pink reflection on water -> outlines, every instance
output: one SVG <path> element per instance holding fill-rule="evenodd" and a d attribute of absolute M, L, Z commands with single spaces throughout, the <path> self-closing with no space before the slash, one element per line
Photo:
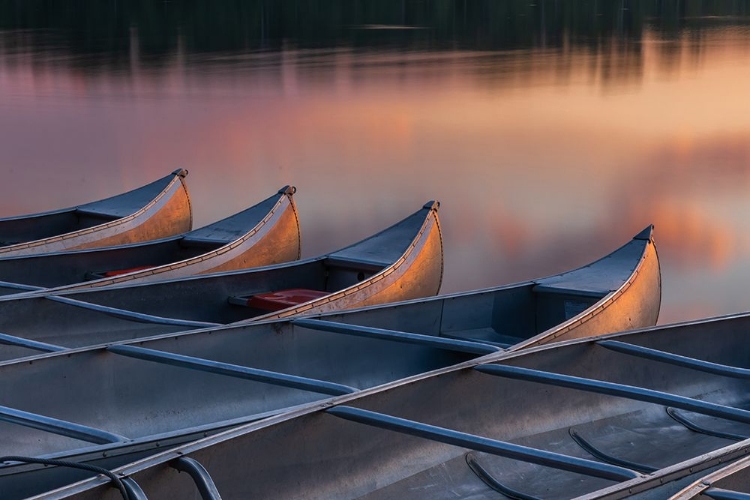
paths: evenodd
<path fill-rule="evenodd" d="M 750 308 L 737 292 L 749 276 L 747 192 L 750 145 L 750 59 L 745 34 L 716 32 L 697 42 L 688 38 L 667 45 L 648 34 L 640 45 L 613 45 L 599 52 L 574 49 L 487 53 L 461 52 L 357 54 L 344 50 L 201 56 L 178 52 L 168 67 L 150 68 L 141 63 L 135 48 L 129 72 L 87 72 L 54 59 L 40 61 L 36 55 L 0 56 L 0 215 L 46 210 L 95 199 L 138 186 L 180 167 L 188 168 L 197 226 L 245 208 L 285 184 L 296 184 L 302 220 L 303 253 L 309 256 L 347 244 L 394 222 L 433 198 L 441 199 L 446 261 L 444 291 L 464 290 L 537 277 L 584 264 L 612 250 L 653 222 L 664 270 L 663 321 Z M 707 295 L 696 284 L 708 282 L 715 292 Z"/>

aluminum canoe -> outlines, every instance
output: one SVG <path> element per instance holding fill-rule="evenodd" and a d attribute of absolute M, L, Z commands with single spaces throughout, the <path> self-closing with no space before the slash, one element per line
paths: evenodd
<path fill-rule="evenodd" d="M 0 440 L 6 443 L 6 453 L 72 460 L 113 467 L 153 453 L 156 447 L 163 448 L 317 401 L 330 400 L 330 396 L 365 389 L 502 351 L 497 344 L 457 339 L 456 330 L 441 333 L 414 328 L 415 300 L 395 306 L 372 308 L 368 324 L 380 324 L 381 329 L 352 324 L 346 313 L 193 331 L 43 355 L 14 362 L 0 363 L 0 375 L 9 389 L 1 400 L 7 422 L 18 409 L 26 412 L 22 426 L 0 426 Z M 581 269 L 536 282 L 542 284 L 574 275 L 589 286 L 622 288 L 639 271 L 653 246 L 650 229 L 645 239 L 637 237 L 605 258 Z M 0 488 L 10 497 L 21 497 L 86 475 L 66 468 L 35 469 L 32 465 L 0 468 Z M 456 325 L 458 310 L 465 310 L 461 319 L 469 327 L 494 315 L 486 306 L 489 290 L 476 292 L 476 304 L 455 301 L 455 295 L 425 301 L 441 306 L 446 323 Z M 494 304 L 507 300 L 503 308 L 507 317 L 514 317 L 515 296 L 503 292 L 530 286 L 529 282 L 495 289 Z M 602 304 L 594 299 L 590 307 L 546 330 L 549 335 L 558 330 L 572 332 L 569 325 L 579 323 Z M 611 273 L 599 268 L 606 263 L 620 267 L 618 286 Z M 89 429 L 76 440 L 69 439 L 74 429 Z M 51 417 L 56 419 L 57 428 L 39 426 Z M 658 313 L 659 293 L 651 293 L 655 307 Z M 645 322 L 656 321 L 654 313 L 639 320 Z M 350 315 L 356 320 L 366 311 L 362 310 Z M 538 312 L 541 318 L 550 314 L 547 308 Z M 621 311 L 636 318 L 637 311 Z M 613 325 L 599 322 L 601 329 Z M 658 278 L 650 284 L 658 289 Z"/>
<path fill-rule="evenodd" d="M 305 313 L 330 311 L 433 295 L 439 292 L 443 272 L 442 245 L 437 202 L 430 202 L 417 212 L 379 233 L 348 247 L 322 256 L 291 263 L 138 284 L 122 284 L 54 293 L 39 291 L 0 297 L 0 333 L 20 336 L 32 340 L 69 346 L 79 346 L 242 321 L 265 320 Z M 281 305 L 272 312 L 254 306 L 252 298 L 286 290 L 301 290 L 316 297 L 288 307 Z M 9 359 L 25 355 L 12 347 L 0 349 L 0 358 Z"/>
<path fill-rule="evenodd" d="M 65 209 L 29 215 L 0 218 L 0 257 L 46 253 L 118 245 L 161 238 L 189 231 L 193 225 L 190 201 L 185 181 L 187 170 L 179 169 L 171 174 L 142 187 L 110 198 Z"/>
<path fill-rule="evenodd" d="M 545 278 L 487 289 L 412 300 L 396 305 L 392 303 L 353 310 L 345 314 L 328 313 L 327 321 L 348 323 L 477 341 L 515 350 L 556 340 L 568 339 L 652 325 L 657 321 L 661 297 L 660 265 L 653 237 L 653 228 L 649 226 L 620 248 L 595 262 L 574 270 Z M 23 346 L 23 339 L 70 347 L 75 347 L 218 325 L 205 323 L 209 317 L 197 315 L 181 319 L 168 318 L 179 313 L 150 310 L 145 314 L 81 302 L 82 293 L 69 297 L 43 297 L 0 301 L 0 333 L 21 337 L 13 344 L 0 347 L 0 359 L 10 359 L 35 354 L 34 350 Z M 65 318 L 63 328 L 57 318 Z"/>
<path fill-rule="evenodd" d="M 649 226 L 620 248 L 602 258 L 583 267 L 552 276 L 510 285 L 408 301 L 398 305 L 388 304 L 350 311 L 340 315 L 330 314 L 324 319 L 329 322 L 342 322 L 382 328 L 391 328 L 495 345 L 511 351 L 559 341 L 655 325 L 658 319 L 661 301 L 661 281 L 660 264 L 653 237 L 653 226 Z"/>
<path fill-rule="evenodd" d="M 214 486 L 223 498 L 429 499 L 560 498 L 666 498 L 710 472 L 750 453 L 750 360 L 750 314 L 746 313 L 554 344 L 517 352 L 491 354 L 460 364 L 294 410 L 171 449 L 115 469 L 115 474 L 149 499 L 196 496 L 201 486 Z M 41 499 L 120 498 L 108 479 L 101 475 L 33 498 Z M 715 478 L 714 486 L 729 487 L 731 483 Z M 202 475 L 178 472 L 201 469 Z"/>
<path fill-rule="evenodd" d="M 46 287 L 52 292 L 111 285 L 121 283 L 135 283 L 274 264 L 300 259 L 300 233 L 296 206 L 292 198 L 295 188 L 286 186 L 267 199 L 239 213 L 204 227 L 179 235 L 152 241 L 84 250 L 0 258 L 0 292 L 9 294 Z"/>

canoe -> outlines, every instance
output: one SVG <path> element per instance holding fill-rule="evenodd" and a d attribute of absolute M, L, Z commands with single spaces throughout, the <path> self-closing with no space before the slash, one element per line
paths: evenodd
<path fill-rule="evenodd" d="M 567 339 L 656 324 L 661 298 L 659 258 L 653 240 L 653 227 L 648 227 L 620 248 L 595 262 L 572 271 L 541 279 L 487 289 L 446 295 L 436 298 L 417 299 L 397 305 L 391 304 L 352 310 L 351 314 L 328 316 L 327 321 L 353 323 L 368 326 L 491 342 L 501 347 L 515 349 L 549 342 L 561 338 Z M 52 296 L 0 301 L 0 332 L 7 335 L 0 338 L 7 345 L 0 347 L 0 359 L 12 359 L 35 354 L 40 347 L 25 340 L 47 343 L 68 347 L 76 347 L 219 325 L 210 316 L 197 314 L 191 317 L 174 318 L 180 313 L 178 302 L 166 301 L 164 309 L 133 312 L 111 307 L 118 304 L 112 301 L 95 304 L 87 297 L 101 295 L 88 293 L 57 297 Z M 179 301 L 191 301 L 189 288 L 179 297 Z M 175 296 L 168 288 L 175 283 L 160 286 L 166 296 Z M 251 272 L 250 276 L 267 274 L 268 270 Z M 296 268 L 299 264 L 280 268 L 285 271 Z"/>
<path fill-rule="evenodd" d="M 169 175 L 137 189 L 109 198 L 70 208 L 35 214 L 0 219 L 0 257 L 36 254 L 117 245 L 161 238 L 190 231 L 192 224 L 190 201 L 184 179 L 187 175 L 187 170 L 179 169 Z"/>
<path fill-rule="evenodd" d="M 190 443 L 114 469 L 115 473 L 152 499 L 192 496 L 198 486 L 196 473 L 177 474 L 177 470 L 203 470 L 204 484 L 215 484 L 223 498 L 352 498 L 381 499 L 501 498 L 501 493 L 512 498 L 665 498 L 685 486 L 684 480 L 750 453 L 750 405 L 748 401 L 750 312 L 543 346 L 523 351 L 487 355 L 471 361 L 303 407 Z M 107 478 L 98 476 L 35 498 L 116 498 Z"/>
<path fill-rule="evenodd" d="M 5 381 L 0 418 L 27 426 L 0 425 L 0 436 L 6 454 L 42 456 L 114 467 L 153 453 L 156 446 L 163 448 L 298 407 L 471 360 L 479 356 L 502 351 L 498 345 L 457 339 L 450 334 L 402 332 L 411 325 L 408 313 L 417 303 L 411 301 L 398 305 L 374 308 L 369 316 L 370 324 L 391 324 L 392 330 L 351 325 L 345 313 L 200 330 L 42 355 L 20 361 L 0 363 L 0 376 Z M 546 279 L 548 283 L 567 275 L 590 287 L 622 289 L 635 275 L 644 275 L 642 262 L 656 257 L 649 228 L 646 239 L 634 239 L 609 256 L 579 270 Z M 78 479 L 81 473 L 64 468 L 29 469 L 23 466 L 0 467 L 0 488 L 7 497 L 21 497 Z M 604 299 L 546 331 L 550 337 L 563 330 L 561 337 L 576 335 L 570 325 L 589 323 L 582 320 L 602 305 Z M 477 307 L 469 307 L 475 317 L 462 316 L 467 324 L 488 320 L 494 313 L 480 305 L 487 301 L 489 290 L 476 292 Z M 497 287 L 494 301 L 510 315 L 514 297 L 504 293 L 528 284 Z M 457 295 L 427 300 L 448 312 Z M 658 311 L 659 293 L 650 293 Z M 656 321 L 653 311 L 641 321 Z M 367 311 L 361 310 L 351 314 L 356 319 Z M 616 286 L 612 277 L 619 274 L 621 282 Z M 635 318 L 640 311 L 623 311 Z M 76 441 L 66 438 L 79 430 Z M 402 318 L 403 324 L 393 324 L 393 318 Z M 657 278 L 650 285 L 658 289 Z M 530 330 L 528 337 L 539 336 Z M 55 426 L 47 425 L 53 417 Z"/>
<path fill-rule="evenodd" d="M 317 257 L 290 263 L 144 283 L 115 285 L 54 293 L 45 290 L 0 297 L 0 332 L 38 341 L 69 346 L 80 346 L 170 332 L 213 326 L 245 320 L 252 321 L 291 316 L 305 312 L 323 312 L 434 295 L 439 291 L 442 278 L 442 241 L 438 217 L 438 202 L 429 202 L 423 208 L 389 228 L 348 247 Z M 0 358 L 9 359 L 25 355 L 11 347 L 0 349 Z"/>
<path fill-rule="evenodd" d="M 0 258 L 0 292 L 11 293 L 38 288 L 51 288 L 50 292 L 111 285 L 121 283 L 134 283 L 274 264 L 298 259 L 300 255 L 300 234 L 296 208 L 292 197 L 296 188 L 286 186 L 267 199 L 239 213 L 204 227 L 179 235 L 145 242 L 75 251 Z"/>
<path fill-rule="evenodd" d="M 405 302 L 396 306 L 390 304 L 349 311 L 344 314 L 327 314 L 326 322 L 341 322 L 390 329 L 397 329 L 470 341 L 486 343 L 510 350 L 524 349 L 553 342 L 654 325 L 657 321 L 661 302 L 661 280 L 660 265 L 653 237 L 653 226 L 649 226 L 624 245 L 603 258 L 577 269 L 548 277 L 510 285 Z"/>

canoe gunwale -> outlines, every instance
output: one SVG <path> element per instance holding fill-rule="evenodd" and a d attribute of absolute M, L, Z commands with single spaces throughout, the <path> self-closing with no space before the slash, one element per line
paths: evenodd
<path fill-rule="evenodd" d="M 594 500 L 605 499 L 610 500 L 626 498 L 634 494 L 647 491 L 652 488 L 703 470 L 746 456 L 750 453 L 750 439 L 748 439 L 664 468 L 643 477 L 619 483 L 610 487 L 601 489 L 592 493 L 576 497 L 576 500 Z"/>
<path fill-rule="evenodd" d="M 716 470 L 697 480 L 670 497 L 670 500 L 688 500 L 699 497 L 697 496 L 713 487 L 713 483 L 726 477 L 729 477 L 738 472 L 747 469 L 750 465 L 750 457 L 746 457 L 717 470 Z M 746 444 L 746 446 L 750 446 L 750 439 L 742 442 Z M 702 469 L 696 469 L 697 472 Z M 745 453 L 748 453 L 747 448 Z"/>

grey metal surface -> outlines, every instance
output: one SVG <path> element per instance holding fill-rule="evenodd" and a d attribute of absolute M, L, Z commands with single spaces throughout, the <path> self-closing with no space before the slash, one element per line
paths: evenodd
<path fill-rule="evenodd" d="M 150 281 L 215 271 L 274 264 L 298 259 L 300 255 L 300 235 L 296 208 L 292 198 L 295 188 L 287 186 L 271 197 L 235 215 L 181 235 L 158 240 L 117 246 L 75 251 L 0 258 L 0 280 L 48 288 L 58 286 L 57 291 L 79 287 L 105 286 L 121 282 Z M 107 278 L 102 276 L 105 272 L 144 267 L 149 269 L 126 273 Z M 19 293 L 5 285 L 0 291 L 4 294 Z"/>
<path fill-rule="evenodd" d="M 343 406 L 409 421 L 585 459 L 597 460 L 570 437 L 571 428 L 605 454 L 659 469 L 625 481 L 603 480 L 552 469 L 523 460 L 480 453 L 476 458 L 495 480 L 514 490 L 541 498 L 621 498 L 635 494 L 639 498 L 665 498 L 686 481 L 698 479 L 712 468 L 750 452 L 750 441 L 735 443 L 722 438 L 694 432 L 669 417 L 661 404 L 526 380 L 500 378 L 476 371 L 476 365 L 495 365 L 519 371 L 546 372 L 563 380 L 572 377 L 594 379 L 613 387 L 629 386 L 671 395 L 670 399 L 686 398 L 746 412 L 749 408 L 748 381 L 616 352 L 597 345 L 595 340 L 581 340 L 522 352 L 493 354 L 431 373 L 419 375 L 283 414 L 167 451 L 120 468 L 117 472 L 133 477 L 152 499 L 188 494 L 168 473 L 170 459 L 185 455 L 200 461 L 210 472 L 224 498 L 500 498 L 498 494 L 467 465 L 465 444 L 450 445 L 420 436 L 345 421 L 331 414 L 333 408 Z M 611 335 L 608 339 L 728 366 L 747 368 L 750 313 Z M 40 498 L 111 498 L 99 479 L 92 479 Z M 723 420 L 723 425 L 740 430 L 748 426 Z M 714 486 L 729 489 L 733 487 L 715 482 Z M 287 480 L 293 470 L 294 481 Z"/>
<path fill-rule="evenodd" d="M 192 225 L 192 215 L 188 192 L 184 182 L 187 171 L 180 169 L 167 176 L 140 188 L 117 196 L 75 207 L 44 213 L 0 219 L 0 257 L 35 254 L 116 245 L 161 238 L 189 231 Z"/>
<path fill-rule="evenodd" d="M 83 457 L 95 463 L 118 465 L 142 456 L 168 433 L 172 444 L 226 428 L 230 421 L 237 424 L 255 419 L 254 415 L 321 400 L 320 395 L 166 365 L 118 356 L 105 346 L 57 354 L 39 355 L 29 364 L 23 361 L 0 363 L 0 375 L 12 389 L 0 394 L 0 401 L 11 406 L 33 407 L 38 414 L 50 414 L 93 427 L 106 423 L 106 428 L 133 439 L 127 446 L 113 446 L 82 450 L 80 444 L 63 442 L 54 436 L 42 436 L 0 427 L 0 440 L 6 439 L 17 453 L 51 453 L 58 457 Z M 494 321 L 493 307 L 503 308 L 502 299 L 508 296 L 514 305 L 516 291 L 525 295 L 534 282 L 519 285 L 376 308 L 351 314 L 356 318 L 367 317 L 371 323 L 377 315 L 383 324 L 377 329 L 350 324 L 346 313 L 335 315 L 339 320 L 333 329 L 329 323 L 307 319 L 201 330 L 132 341 L 129 345 L 186 356 L 205 358 L 209 361 L 318 379 L 362 389 L 465 361 L 473 356 L 455 348 L 478 344 L 439 338 L 441 317 L 448 330 L 455 333 L 461 328 L 457 316 L 449 313 L 457 298 L 464 307 L 465 327 L 474 328 L 482 322 Z M 29 492 L 25 475 L 2 469 L 0 473 L 0 486 L 8 491 Z M 35 485 L 64 484 L 70 473 L 46 469 L 43 473 L 35 471 Z M 642 253 L 626 265 L 635 270 L 652 243 L 641 244 Z M 415 313 L 413 307 L 442 311 L 439 315 Z M 482 352 L 495 351 L 494 347 L 484 346 Z"/>
<path fill-rule="evenodd" d="M 180 327 L 148 322 L 144 316 L 134 322 L 112 310 L 98 311 L 60 302 L 70 299 L 166 318 L 215 323 L 230 323 L 247 319 L 258 320 L 320 308 L 337 310 L 369 303 L 433 295 L 438 292 L 442 275 L 442 242 L 436 208 L 432 207 L 420 210 L 395 226 L 394 233 L 383 231 L 377 237 L 380 242 L 391 233 L 393 240 L 390 245 L 406 248 L 405 253 L 382 269 L 361 271 L 356 262 L 350 267 L 343 267 L 341 259 L 334 265 L 329 265 L 327 255 L 302 261 L 237 271 L 214 273 L 180 279 L 161 280 L 153 283 L 123 284 L 76 291 L 33 291 L 26 294 L 0 297 L 0 332 L 52 344 L 74 347 L 161 333 L 179 331 Z M 229 298 L 291 288 L 303 288 L 331 292 L 322 298 L 267 315 L 263 311 L 230 303 Z M 6 356 L 3 347 L 0 357 L 8 359 L 21 354 L 15 351 Z M 369 239 L 360 243 L 369 249 Z M 354 252 L 359 244 L 349 247 L 349 252 Z"/>

